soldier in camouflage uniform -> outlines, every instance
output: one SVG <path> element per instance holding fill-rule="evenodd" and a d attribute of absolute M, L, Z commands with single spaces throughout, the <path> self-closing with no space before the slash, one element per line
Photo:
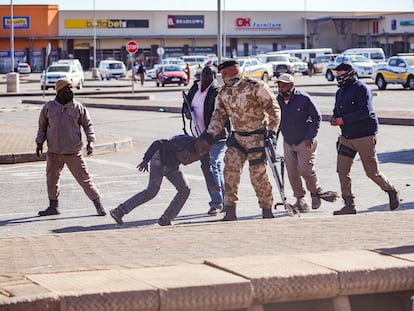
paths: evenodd
<path fill-rule="evenodd" d="M 225 178 L 224 201 L 226 215 L 222 220 L 227 221 L 237 220 L 236 205 L 238 201 L 238 193 L 242 169 L 247 159 L 249 163 L 250 179 L 258 198 L 258 202 L 262 212 L 263 218 L 274 218 L 271 209 L 273 205 L 272 187 L 266 171 L 265 161 L 264 140 L 266 135 L 274 135 L 278 128 L 280 120 L 280 108 L 271 89 L 263 82 L 242 77 L 237 62 L 232 59 L 219 65 L 218 69 L 222 76 L 225 85 L 220 90 L 216 99 L 216 107 L 207 130 L 202 135 L 209 143 L 213 143 L 213 138 L 221 132 L 226 121 L 230 119 L 234 131 L 227 142 L 228 148 L 225 155 L 224 180 Z"/>

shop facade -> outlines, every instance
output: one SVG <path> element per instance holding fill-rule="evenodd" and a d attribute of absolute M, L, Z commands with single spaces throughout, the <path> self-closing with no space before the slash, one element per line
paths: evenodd
<path fill-rule="evenodd" d="M 182 55 L 208 55 L 217 54 L 218 41 L 217 36 L 218 31 L 217 12 L 209 11 L 97 11 L 90 10 L 78 11 L 60 11 L 56 5 L 14 5 L 14 24 L 15 66 L 18 62 L 30 62 L 34 71 L 42 71 L 46 64 L 61 58 L 79 58 L 86 71 L 104 59 L 118 59 L 129 65 L 132 60 L 125 49 L 127 41 L 133 40 L 138 43 L 139 49 L 135 57 L 142 57 L 149 67 L 166 57 L 178 57 Z M 306 12 L 306 20 L 303 12 L 261 12 L 224 11 L 222 15 L 223 50 L 222 55 L 228 57 L 254 55 L 277 50 L 306 48 L 318 48 L 331 47 L 336 53 L 354 47 L 382 47 L 388 56 L 401 52 L 412 52 L 414 48 L 414 13 L 379 14 L 344 12 Z M 0 30 L 0 72 L 9 72 L 11 67 L 10 60 L 10 27 L 11 23 L 10 5 L 1 5 L 2 26 Z M 48 56 L 46 47 L 50 42 L 51 50 Z M 159 53 L 161 46 L 163 54 Z"/>

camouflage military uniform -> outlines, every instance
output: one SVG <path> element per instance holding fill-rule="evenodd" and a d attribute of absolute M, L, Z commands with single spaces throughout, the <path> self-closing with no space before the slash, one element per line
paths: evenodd
<path fill-rule="evenodd" d="M 238 83 L 231 87 L 223 86 L 219 92 L 216 101 L 216 107 L 209 125 L 207 132 L 215 136 L 220 133 L 227 119 L 230 119 L 233 129 L 233 133 L 228 142 L 228 147 L 224 160 L 225 198 L 224 202 L 225 206 L 236 206 L 238 199 L 238 191 L 240 182 L 240 178 L 243 166 L 247 159 L 249 162 L 249 169 L 251 182 L 258 198 L 260 208 L 267 209 L 271 209 L 273 205 L 272 187 L 267 174 L 265 164 L 264 141 L 264 135 L 266 130 L 277 131 L 280 120 L 280 108 L 271 89 L 263 82 L 250 79 L 242 79 Z"/>

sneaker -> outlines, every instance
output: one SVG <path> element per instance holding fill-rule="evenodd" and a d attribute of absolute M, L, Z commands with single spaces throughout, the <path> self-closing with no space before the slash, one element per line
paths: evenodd
<path fill-rule="evenodd" d="M 312 204 L 312 209 L 316 210 L 317 209 L 321 206 L 321 199 L 318 194 L 319 193 L 313 193 L 311 194 Z"/>
<path fill-rule="evenodd" d="M 387 192 L 389 196 L 389 207 L 391 211 L 392 211 L 398 208 L 400 203 L 399 190 L 395 188 L 393 190 L 387 191 Z"/>
<path fill-rule="evenodd" d="M 305 199 L 303 197 L 298 199 L 294 205 L 295 208 L 299 210 L 300 211 L 298 212 L 305 213 L 311 210 L 310 209 Z"/>
<path fill-rule="evenodd" d="M 122 221 L 123 214 L 117 209 L 111 209 L 110 212 L 111 217 L 113 218 L 118 225 L 122 225 L 123 223 L 123 219 Z"/>
<path fill-rule="evenodd" d="M 158 221 L 158 224 L 161 226 L 170 226 L 171 224 L 171 223 L 170 219 L 169 219 L 163 215 L 163 216 L 160 217 Z"/>
<path fill-rule="evenodd" d="M 59 215 L 60 213 L 57 209 L 57 208 L 52 207 L 48 207 L 48 208 L 42 211 L 39 211 L 38 214 L 40 216 L 46 216 L 55 215 Z"/>
<path fill-rule="evenodd" d="M 222 209 L 218 207 L 211 207 L 207 213 L 209 215 L 216 215 L 220 213 Z"/>

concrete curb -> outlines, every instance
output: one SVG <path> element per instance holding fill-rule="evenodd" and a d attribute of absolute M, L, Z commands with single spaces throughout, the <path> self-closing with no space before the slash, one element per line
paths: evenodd
<path fill-rule="evenodd" d="M 34 310 L 145 310 L 228 310 L 233 309 L 253 311 L 264 310 L 265 306 L 276 308 L 277 304 L 294 302 L 298 305 L 313 302 L 318 310 L 351 311 L 350 296 L 380 293 L 393 293 L 414 290 L 414 260 L 409 260 L 393 255 L 367 250 L 353 250 L 349 251 L 313 253 L 294 255 L 256 256 L 211 259 L 197 264 L 185 264 L 155 267 L 128 268 L 114 267 L 110 269 L 32 274 L 25 275 L 25 279 L 18 282 L 2 283 L 2 291 L 9 295 L 0 299 L 0 309 L 5 310 Z"/>

